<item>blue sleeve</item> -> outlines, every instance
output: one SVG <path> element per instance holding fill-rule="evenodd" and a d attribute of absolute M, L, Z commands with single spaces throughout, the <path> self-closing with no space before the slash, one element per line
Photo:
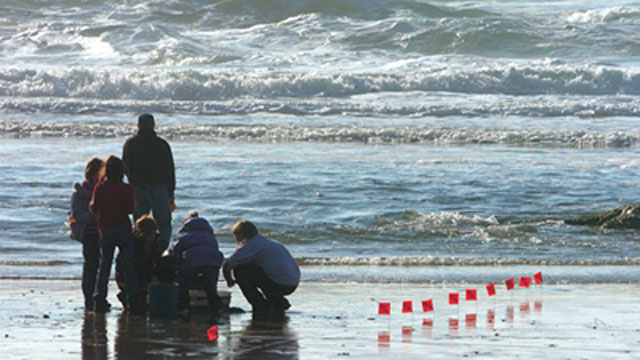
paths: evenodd
<path fill-rule="evenodd" d="M 259 252 L 259 247 L 257 246 L 257 242 L 247 241 L 234 252 L 226 261 L 228 265 L 232 268 L 237 266 L 251 263 L 255 259 Z"/>

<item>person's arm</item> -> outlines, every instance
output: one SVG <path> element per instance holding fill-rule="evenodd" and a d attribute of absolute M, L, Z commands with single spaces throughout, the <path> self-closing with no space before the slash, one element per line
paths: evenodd
<path fill-rule="evenodd" d="M 127 214 L 133 214 L 133 213 L 135 209 L 135 189 L 129 184 L 127 184 L 128 189 L 129 191 L 127 195 L 126 202 L 126 208 Z"/>
<path fill-rule="evenodd" d="M 89 204 L 89 211 L 95 215 L 98 211 L 99 206 L 100 202 L 99 198 L 101 190 L 100 186 L 98 185 L 97 185 L 94 191 L 93 196 Z"/>
<path fill-rule="evenodd" d="M 229 265 L 225 259 L 223 262 L 222 266 L 223 270 L 223 274 L 224 278 L 227 283 L 228 287 L 232 287 L 234 286 L 236 282 L 232 275 L 232 269 Z"/>
<path fill-rule="evenodd" d="M 87 203 L 81 199 L 78 191 L 76 191 L 72 194 L 71 203 L 71 217 L 77 221 L 78 223 L 87 224 L 94 222 L 94 218 L 93 214 L 89 211 L 88 206 L 86 209 L 83 205 Z"/>
<path fill-rule="evenodd" d="M 166 149 L 167 153 L 167 184 L 171 204 L 174 204 L 174 198 L 176 182 L 175 175 L 175 168 L 174 161 L 171 148 L 165 140 Z"/>

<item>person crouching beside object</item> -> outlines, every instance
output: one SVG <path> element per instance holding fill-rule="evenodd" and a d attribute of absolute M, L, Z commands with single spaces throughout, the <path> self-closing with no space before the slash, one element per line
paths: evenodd
<path fill-rule="evenodd" d="M 283 296 L 293 293 L 299 284 L 300 276 L 300 269 L 294 258 L 283 245 L 260 234 L 254 224 L 246 220 L 242 220 L 235 224 L 232 230 L 232 234 L 239 246 L 232 255 L 226 259 L 223 265 L 223 273 L 229 288 L 237 282 L 245 297 L 252 306 L 254 320 L 284 321 L 284 311 L 290 307 L 289 301 Z"/>
<path fill-rule="evenodd" d="M 155 271 L 160 258 L 160 246 L 157 240 L 158 236 L 158 228 L 155 221 L 149 214 L 145 214 L 136 221 L 136 225 L 133 232 L 134 244 L 134 268 L 137 276 L 138 290 L 142 307 L 147 308 L 147 285 L 154 280 Z M 124 275 L 124 259 L 121 252 L 116 258 L 116 273 L 115 278 L 120 291 L 117 297 L 126 309 L 128 305 L 126 291 L 126 285 Z"/>
<path fill-rule="evenodd" d="M 193 279 L 201 279 L 202 287 L 206 294 L 212 316 L 216 319 L 227 310 L 217 293 L 217 283 L 220 269 L 223 259 L 223 255 L 219 250 L 217 241 L 212 228 L 205 218 L 198 217 L 197 213 L 193 213 L 190 218 L 185 219 L 170 250 L 171 254 L 175 257 L 177 266 L 178 296 L 177 302 L 178 312 L 184 315 L 189 313 L 190 307 L 189 282 Z"/>
<path fill-rule="evenodd" d="M 99 183 L 95 188 L 92 201 L 89 206 L 96 218 L 100 237 L 100 259 L 97 279 L 93 297 L 95 306 L 94 311 L 98 313 L 104 313 L 110 310 L 106 300 L 108 283 L 116 245 L 123 256 L 123 269 L 129 307 L 134 314 L 140 314 L 145 313 L 139 300 L 137 280 L 135 274 L 133 257 L 134 249 L 129 216 L 134 210 L 134 190 L 132 186 L 123 182 L 123 163 L 117 156 L 109 156 L 106 161 L 106 181 Z"/>

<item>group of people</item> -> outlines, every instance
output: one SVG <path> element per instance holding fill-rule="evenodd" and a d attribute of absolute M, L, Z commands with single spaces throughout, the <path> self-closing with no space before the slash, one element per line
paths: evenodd
<path fill-rule="evenodd" d="M 200 279 L 214 318 L 229 311 L 217 295 L 217 285 L 220 269 L 229 288 L 237 284 L 252 307 L 254 320 L 280 320 L 284 318 L 284 312 L 290 305 L 285 296 L 291 294 L 299 284 L 300 270 L 295 260 L 283 245 L 261 235 L 254 224 L 247 220 L 238 221 L 232 228 L 232 234 L 238 246 L 233 254 L 225 259 L 219 248 L 213 229 L 206 219 L 193 212 L 183 222 L 174 242 L 169 246 L 172 231 L 171 214 L 174 209 L 175 168 L 170 145 L 155 133 L 155 120 L 151 114 L 143 114 L 138 117 L 138 133 L 125 142 L 122 159 L 112 155 L 105 160 L 93 158 L 86 165 L 84 182 L 74 184 L 69 220 L 72 238 L 82 243 L 84 261 L 83 265 L 82 284 L 86 310 L 104 314 L 111 309 L 106 294 L 116 246 L 119 250 L 116 262 L 116 280 L 121 291 L 117 296 L 126 310 L 134 314 L 145 314 L 147 306 L 147 285 L 151 282 L 178 282 L 178 312 L 188 312 L 190 307 L 189 287 L 193 279 Z M 130 217 L 132 213 L 135 225 L 132 230 Z M 126 174 L 129 183 L 123 182 Z"/>

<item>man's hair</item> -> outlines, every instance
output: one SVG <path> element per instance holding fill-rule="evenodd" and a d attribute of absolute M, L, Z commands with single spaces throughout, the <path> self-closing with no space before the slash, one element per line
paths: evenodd
<path fill-rule="evenodd" d="M 155 123 L 154 118 L 151 114 L 145 113 L 141 114 L 138 118 L 138 124 L 139 128 L 152 130 L 154 127 Z"/>
<path fill-rule="evenodd" d="M 106 172 L 106 176 L 107 180 L 112 181 L 122 181 L 124 172 L 123 163 L 121 159 L 116 156 L 112 155 L 107 158 L 105 164 Z"/>
<path fill-rule="evenodd" d="M 249 221 L 245 219 L 239 221 L 234 225 L 232 229 L 232 233 L 234 237 L 237 241 L 245 241 L 249 240 L 259 233 L 255 225 Z"/>
<path fill-rule="evenodd" d="M 93 157 L 89 160 L 85 168 L 84 174 L 86 180 L 91 180 L 93 176 L 99 173 L 103 170 L 104 166 L 104 161 L 98 158 Z"/>
<path fill-rule="evenodd" d="M 155 220 L 148 214 L 144 214 L 136 221 L 135 226 L 134 234 L 138 236 L 145 236 L 152 233 L 156 233 L 157 227 Z"/>

